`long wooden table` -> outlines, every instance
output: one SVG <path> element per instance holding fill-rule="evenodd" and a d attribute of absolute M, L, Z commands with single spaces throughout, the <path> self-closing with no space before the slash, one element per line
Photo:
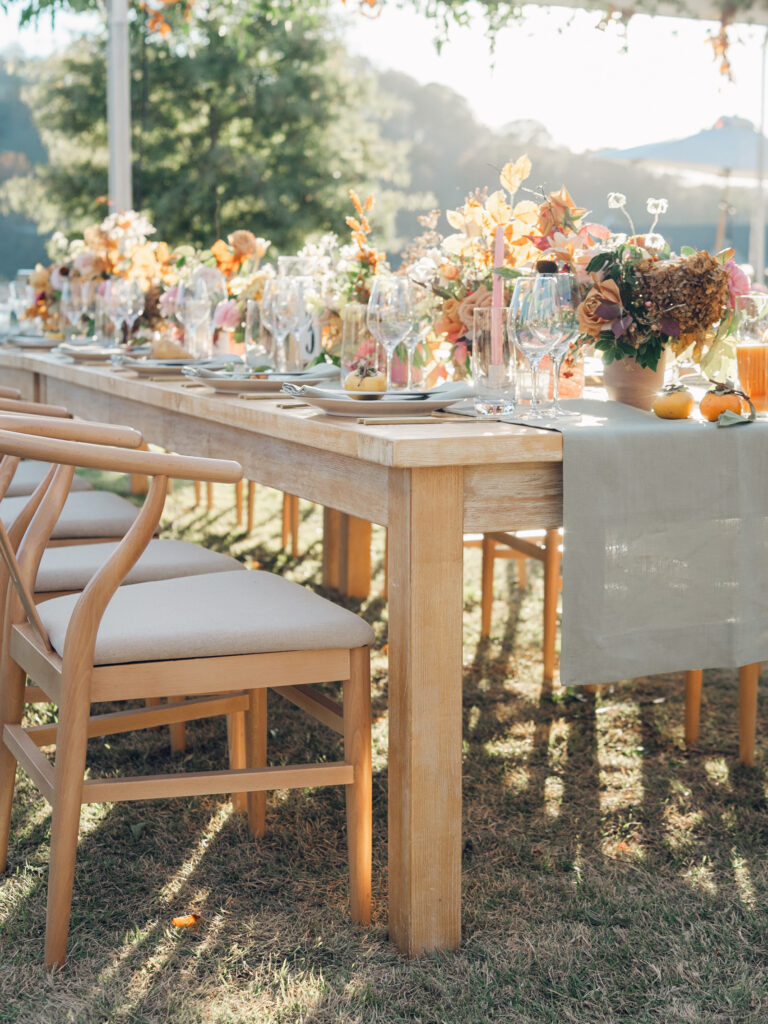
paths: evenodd
<path fill-rule="evenodd" d="M 249 401 L 184 387 L 181 382 L 146 380 L 102 366 L 72 364 L 57 357 L 7 350 L 0 353 L 0 384 L 18 387 L 26 399 L 64 405 L 83 418 L 133 425 L 151 442 L 180 453 L 235 458 L 241 462 L 248 478 L 389 528 L 389 862 L 390 937 L 408 955 L 459 946 L 461 930 L 462 631 L 463 533 L 554 527 L 562 523 L 562 448 L 560 434 L 505 424 L 449 421 L 410 425 L 366 425 L 325 415 L 306 407 L 280 408 L 286 399 Z"/>

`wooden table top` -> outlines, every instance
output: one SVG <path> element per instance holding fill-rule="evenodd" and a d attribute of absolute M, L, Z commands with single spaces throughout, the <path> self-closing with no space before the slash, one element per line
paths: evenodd
<path fill-rule="evenodd" d="M 127 371 L 102 364 L 79 364 L 49 353 L 32 353 L 6 348 L 0 350 L 0 367 L 36 373 L 170 411 L 287 440 L 388 467 L 405 468 L 562 461 L 562 439 L 560 433 L 511 424 L 473 420 L 459 421 L 437 421 L 414 424 L 363 425 L 352 419 L 333 417 L 308 407 L 279 408 L 288 401 L 284 395 L 271 399 L 245 400 L 236 396 L 226 396 L 173 379 L 158 381 L 141 378 Z"/>

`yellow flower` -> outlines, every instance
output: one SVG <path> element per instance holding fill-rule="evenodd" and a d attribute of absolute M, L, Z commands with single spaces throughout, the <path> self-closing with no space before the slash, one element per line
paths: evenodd
<path fill-rule="evenodd" d="M 531 173 L 531 163 L 527 155 L 523 155 L 516 161 L 507 163 L 500 173 L 500 183 L 503 188 L 512 195 L 516 192 L 519 186 Z"/>

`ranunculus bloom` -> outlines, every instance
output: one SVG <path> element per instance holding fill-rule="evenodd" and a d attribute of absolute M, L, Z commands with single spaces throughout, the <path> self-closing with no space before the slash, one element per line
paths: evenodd
<path fill-rule="evenodd" d="M 37 292 L 41 292 L 45 291 L 49 283 L 49 270 L 38 263 L 35 267 L 34 271 L 29 275 L 29 285 Z"/>
<path fill-rule="evenodd" d="M 444 279 L 453 281 L 458 280 L 461 270 L 458 264 L 450 263 L 445 263 L 440 266 L 439 271 L 440 276 Z"/>
<path fill-rule="evenodd" d="M 166 290 L 160 297 L 158 305 L 162 317 L 167 318 L 173 316 L 176 312 L 177 305 L 178 287 L 174 286 Z"/>
<path fill-rule="evenodd" d="M 740 295 L 744 295 L 749 293 L 751 289 L 750 281 L 748 277 L 735 262 L 732 258 L 724 265 L 728 275 L 728 308 L 735 308 L 735 298 Z"/>
<path fill-rule="evenodd" d="M 615 317 L 607 319 L 597 314 L 597 309 L 604 303 L 610 303 L 618 305 L 621 310 L 623 306 L 618 286 L 612 279 L 600 281 L 593 278 L 593 284 L 585 299 L 577 309 L 579 331 L 596 338 Z"/>
<path fill-rule="evenodd" d="M 247 230 L 236 230 L 228 236 L 227 240 L 234 251 L 234 255 L 247 258 L 255 254 L 257 250 L 257 240 L 253 233 Z"/>
<path fill-rule="evenodd" d="M 241 321 L 241 315 L 236 301 L 231 299 L 217 304 L 214 314 L 213 323 L 214 329 L 234 330 L 238 327 Z"/>
<path fill-rule="evenodd" d="M 458 314 L 460 302 L 452 297 L 444 301 L 442 313 L 435 323 L 434 328 L 436 334 L 446 334 L 449 340 L 455 341 L 459 337 L 465 332 L 465 326 Z"/>
<path fill-rule="evenodd" d="M 83 250 L 75 256 L 73 263 L 73 271 L 79 276 L 83 278 L 92 278 L 100 275 L 106 268 L 105 264 L 102 258 L 95 253 L 89 250 Z"/>
<path fill-rule="evenodd" d="M 582 216 L 586 213 L 586 209 L 576 207 L 566 188 L 563 186 L 559 191 L 550 193 L 545 201 L 539 208 L 539 227 L 541 234 L 545 237 L 565 228 L 576 228 Z"/>
<path fill-rule="evenodd" d="M 473 324 L 473 315 L 476 308 L 491 307 L 493 298 L 492 292 L 488 290 L 482 285 L 468 296 L 459 304 L 458 315 L 468 331 L 472 332 Z"/>

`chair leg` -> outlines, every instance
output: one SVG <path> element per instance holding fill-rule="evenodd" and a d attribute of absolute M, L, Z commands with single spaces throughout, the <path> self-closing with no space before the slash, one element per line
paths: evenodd
<path fill-rule="evenodd" d="M 212 483 L 206 483 L 206 500 L 207 510 L 209 513 L 213 511 L 214 503 L 214 492 Z"/>
<path fill-rule="evenodd" d="M 547 530 L 545 545 L 544 572 L 544 611 L 543 644 L 544 682 L 550 682 L 554 679 L 555 653 L 560 567 L 561 563 L 559 530 Z"/>
<path fill-rule="evenodd" d="M 26 675 L 9 657 L 4 659 L 3 674 L 0 683 L 0 874 L 6 869 L 11 817 L 15 785 L 16 759 L 13 754 L 2 741 L 2 732 L 5 725 L 17 725 L 21 723 L 23 711 Z"/>
<path fill-rule="evenodd" d="M 235 484 L 235 496 L 236 518 L 237 525 L 239 526 L 243 524 L 243 481 L 241 480 Z"/>
<path fill-rule="evenodd" d="M 299 554 L 298 538 L 299 520 L 299 501 L 298 497 L 292 495 L 290 505 L 291 552 L 292 558 L 297 558 Z"/>
<path fill-rule="evenodd" d="M 368 647 L 350 650 L 350 679 L 344 682 L 343 704 L 345 760 L 354 766 L 354 782 L 346 787 L 347 826 L 350 879 L 350 905 L 352 920 L 365 925 L 370 924 L 371 906 L 372 843 L 372 786 L 371 741 L 370 662 L 370 653 Z"/>
<path fill-rule="evenodd" d="M 184 753 L 186 750 L 186 722 L 180 722 L 169 724 L 170 744 L 171 754 Z M 186 699 L 184 698 L 167 698 L 165 703 L 170 703 L 178 699 Z"/>
<path fill-rule="evenodd" d="M 291 522 L 290 505 L 292 496 L 287 493 L 283 493 L 282 520 L 282 546 L 283 550 L 287 549 L 289 544 L 291 528 Z"/>
<path fill-rule="evenodd" d="M 247 530 L 249 534 L 252 533 L 254 527 L 255 509 L 256 485 L 254 481 L 249 480 L 247 486 Z"/>
<path fill-rule="evenodd" d="M 482 543 L 481 595 L 481 638 L 486 638 L 490 635 L 493 600 L 493 589 L 495 554 L 495 541 L 487 536 L 483 536 Z"/>
<path fill-rule="evenodd" d="M 88 712 L 89 708 L 87 696 L 71 694 L 62 702 L 58 726 L 50 852 L 45 953 L 46 967 L 62 966 L 66 958 L 66 948 L 70 917 L 81 806 L 81 797 L 86 758 Z"/>
<path fill-rule="evenodd" d="M 520 590 L 525 590 L 528 584 L 527 569 L 527 561 L 526 557 L 522 556 L 516 559 L 518 586 Z"/>
<path fill-rule="evenodd" d="M 267 689 L 250 690 L 249 699 L 249 706 L 245 719 L 246 767 L 250 769 L 266 766 L 267 740 Z M 266 793 L 262 791 L 247 793 L 248 826 L 251 833 L 255 838 L 264 836 L 266 831 L 265 815 L 266 809 Z"/>
<path fill-rule="evenodd" d="M 194 484 L 194 507 L 196 508 L 200 507 L 202 491 L 202 486 L 199 481 L 195 481 Z"/>
<path fill-rule="evenodd" d="M 246 765 L 245 748 L 245 713 L 241 711 L 227 716 L 227 723 L 229 766 L 232 770 L 244 769 Z M 231 797 L 234 810 L 244 814 L 247 810 L 247 793 L 233 793 Z"/>
<path fill-rule="evenodd" d="M 745 765 L 750 766 L 754 764 L 754 754 L 757 712 L 758 685 L 761 667 L 759 662 L 739 668 L 739 759 Z"/>
<path fill-rule="evenodd" d="M 700 725 L 700 714 L 703 674 L 702 670 L 685 671 L 685 710 L 684 714 L 685 724 L 685 740 L 686 746 L 693 746 L 698 742 Z"/>

